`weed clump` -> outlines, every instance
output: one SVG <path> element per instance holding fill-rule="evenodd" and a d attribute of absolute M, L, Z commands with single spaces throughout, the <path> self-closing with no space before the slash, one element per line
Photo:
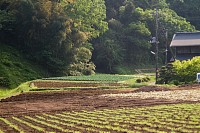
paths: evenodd
<path fill-rule="evenodd" d="M 136 79 L 136 83 L 149 82 L 150 80 L 150 78 L 149 77 L 145 77 L 141 79 Z"/>

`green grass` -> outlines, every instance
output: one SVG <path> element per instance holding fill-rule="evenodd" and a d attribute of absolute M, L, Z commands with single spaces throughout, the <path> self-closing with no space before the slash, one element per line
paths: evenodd
<path fill-rule="evenodd" d="M 130 87 L 133 88 L 138 88 L 143 86 L 154 85 L 155 83 L 155 76 L 150 76 L 153 74 L 148 75 L 150 74 L 146 75 L 141 75 L 137 74 L 137 78 L 131 79 L 125 80 L 127 81 L 123 81 L 124 83 L 129 84 Z M 139 79 L 146 78 L 147 76 L 150 80 L 146 82 L 137 83 L 136 80 Z"/>
<path fill-rule="evenodd" d="M 14 90 L 3 88 L 4 89 L 0 88 L 0 99 L 11 96 L 12 94 L 13 96 Z"/>
<path fill-rule="evenodd" d="M 32 88 L 29 87 L 29 83 L 31 82 L 26 82 L 24 83 L 23 83 L 16 88 L 15 89 L 1 88 L 0 89 L 0 100 L 4 98 L 11 97 L 11 96 L 19 94 L 23 92 L 27 92 Z"/>
<path fill-rule="evenodd" d="M 194 133 L 194 132 L 198 133 L 200 130 L 200 104 L 198 103 L 196 104 L 182 104 L 164 105 L 160 105 L 148 107 L 149 106 L 143 107 L 126 108 L 112 109 L 108 109 L 88 111 L 85 110 L 81 111 L 64 112 L 50 113 L 38 113 L 34 115 L 29 116 L 27 115 L 3 118 L 0 117 L 0 121 L 2 121 L 6 124 L 4 129 L 6 129 L 6 126 L 16 127 L 18 128 L 13 128 L 13 132 L 18 130 L 26 132 L 26 129 L 20 126 L 24 124 L 29 125 L 29 131 L 33 131 L 36 129 L 42 129 L 42 131 L 49 131 L 50 128 L 53 131 L 57 130 L 61 131 L 72 132 L 126 132 L 131 133 L 140 132 L 138 133 L 147 132 L 164 133 L 171 132 L 175 132 L 179 133 L 181 132 Z M 12 120 L 17 120 L 19 124 L 15 125 L 13 124 Z M 37 123 L 37 126 L 34 124 Z"/>

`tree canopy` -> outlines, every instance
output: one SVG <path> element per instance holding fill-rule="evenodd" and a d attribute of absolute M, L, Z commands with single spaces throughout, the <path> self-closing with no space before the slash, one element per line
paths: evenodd
<path fill-rule="evenodd" d="M 167 1 L 169 4 L 171 9 L 175 11 L 178 15 L 183 17 L 193 25 L 197 28 L 196 29 L 200 30 L 200 22 L 199 24 L 200 16 L 199 18 L 200 10 L 200 0 L 167 0 Z"/>
<path fill-rule="evenodd" d="M 118 73 L 117 69 L 121 66 L 146 66 L 154 64 L 155 58 L 150 51 L 155 51 L 155 46 L 149 43 L 151 37 L 155 36 L 155 8 L 158 7 L 159 17 L 158 16 L 159 23 L 158 28 L 159 36 L 159 45 L 160 53 L 159 60 L 162 64 L 166 40 L 164 32 L 167 30 L 169 34 L 170 39 L 176 31 L 195 31 L 195 25 L 198 29 L 198 23 L 192 23 L 194 26 L 188 22 L 191 17 L 197 17 L 198 11 L 198 2 L 190 0 L 193 5 L 189 5 L 188 1 L 175 0 L 177 1 L 166 0 L 83 0 L 0 0 L 0 42 L 4 43 L 17 49 L 29 60 L 40 65 L 48 70 L 50 76 L 70 75 L 93 74 L 96 68 L 106 72 Z M 178 6 L 179 4 L 186 9 L 183 13 Z"/>
<path fill-rule="evenodd" d="M 157 6 L 159 15 L 158 18 L 158 27 L 159 49 L 162 53 L 159 53 L 159 60 L 161 65 L 164 58 L 164 53 L 161 51 L 165 51 L 166 38 L 165 37 L 165 32 L 168 31 L 169 35 L 169 39 L 171 39 L 174 33 L 180 31 L 195 31 L 195 27 L 190 24 L 186 19 L 177 15 L 175 11 L 171 10 L 165 0 L 160 0 L 158 1 L 154 0 L 150 1 L 146 0 L 117 0 L 119 1 L 111 0 L 106 0 L 107 14 L 107 18 L 109 29 L 104 35 L 94 41 L 94 54 L 93 52 L 94 61 L 98 68 L 102 68 L 110 72 L 116 72 L 114 69 L 121 65 L 136 67 L 140 66 L 140 67 L 148 65 L 154 64 L 155 60 L 154 55 L 151 54 L 150 51 L 155 51 L 155 46 L 149 43 L 151 37 L 155 36 L 155 13 L 156 13 L 155 9 Z"/>
<path fill-rule="evenodd" d="M 10 0 L 2 0 L 0 3 L 0 26 L 1 42 L 6 42 L 19 49 L 29 59 L 43 66 L 48 70 L 50 75 L 69 75 L 68 68 L 74 63 L 78 64 L 85 63 L 85 65 L 89 65 L 92 63 L 88 60 L 92 57 L 89 40 L 98 36 L 107 30 L 107 22 L 103 20 L 106 18 L 106 8 L 103 0 L 75 0 L 77 1 L 69 0 L 63 0 L 59 1 L 53 0 L 18 0 L 14 1 Z M 75 58 L 82 53 L 86 56 L 87 60 L 81 58 L 77 61 Z M 94 71 L 94 67 L 90 70 Z M 89 51 L 87 54 L 84 52 Z M 79 72 L 82 74 L 82 71 Z"/>

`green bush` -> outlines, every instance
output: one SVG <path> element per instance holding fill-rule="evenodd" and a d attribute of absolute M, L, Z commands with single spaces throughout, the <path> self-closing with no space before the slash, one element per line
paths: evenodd
<path fill-rule="evenodd" d="M 142 82 L 146 82 L 150 81 L 150 78 L 146 77 L 144 78 L 142 78 Z"/>
<path fill-rule="evenodd" d="M 162 67 L 159 73 L 159 83 L 163 84 L 164 83 L 169 84 L 167 83 L 172 83 L 176 85 L 191 83 L 195 81 L 196 79 L 196 74 L 200 72 L 200 57 L 194 57 L 193 59 L 189 60 L 185 61 L 187 60 L 181 61 L 177 60 L 170 65 L 170 68 L 169 65 L 166 67 Z"/>
<path fill-rule="evenodd" d="M 158 79 L 158 83 L 161 84 L 173 84 L 173 82 L 172 82 L 175 78 L 173 77 L 177 77 L 174 75 L 176 75 L 174 71 L 173 73 L 173 64 L 172 63 L 168 63 L 167 66 L 163 66 L 159 71 L 159 75 L 160 75 Z"/>
<path fill-rule="evenodd" d="M 175 78 L 180 82 L 188 82 L 195 81 L 196 77 L 196 75 L 199 71 L 200 73 L 200 57 L 194 57 L 193 59 L 185 61 L 175 61 L 173 64 L 173 70 L 176 74 Z"/>
<path fill-rule="evenodd" d="M 148 77 L 145 78 L 149 81 L 150 81 L 150 78 Z"/>
<path fill-rule="evenodd" d="M 142 81 L 142 79 L 136 79 L 136 83 L 141 83 Z"/>
<path fill-rule="evenodd" d="M 136 83 L 149 82 L 150 80 L 150 78 L 149 77 L 145 77 L 141 79 L 136 79 Z"/>

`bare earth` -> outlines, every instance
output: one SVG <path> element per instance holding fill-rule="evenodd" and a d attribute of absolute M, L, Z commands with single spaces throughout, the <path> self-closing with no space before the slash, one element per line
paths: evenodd
<path fill-rule="evenodd" d="M 35 113 L 47 112 L 68 111 L 93 110 L 98 109 L 102 109 L 109 108 L 107 109 L 115 108 L 130 107 L 141 106 L 145 106 L 165 104 L 186 103 L 200 103 L 200 85 L 196 84 L 197 85 L 190 85 L 173 88 L 155 87 L 156 86 L 145 87 L 135 90 L 136 89 L 110 90 L 79 90 L 56 92 L 42 92 L 24 93 L 17 96 L 6 99 L 0 101 L 0 116 L 5 116 L 26 114 Z"/>

